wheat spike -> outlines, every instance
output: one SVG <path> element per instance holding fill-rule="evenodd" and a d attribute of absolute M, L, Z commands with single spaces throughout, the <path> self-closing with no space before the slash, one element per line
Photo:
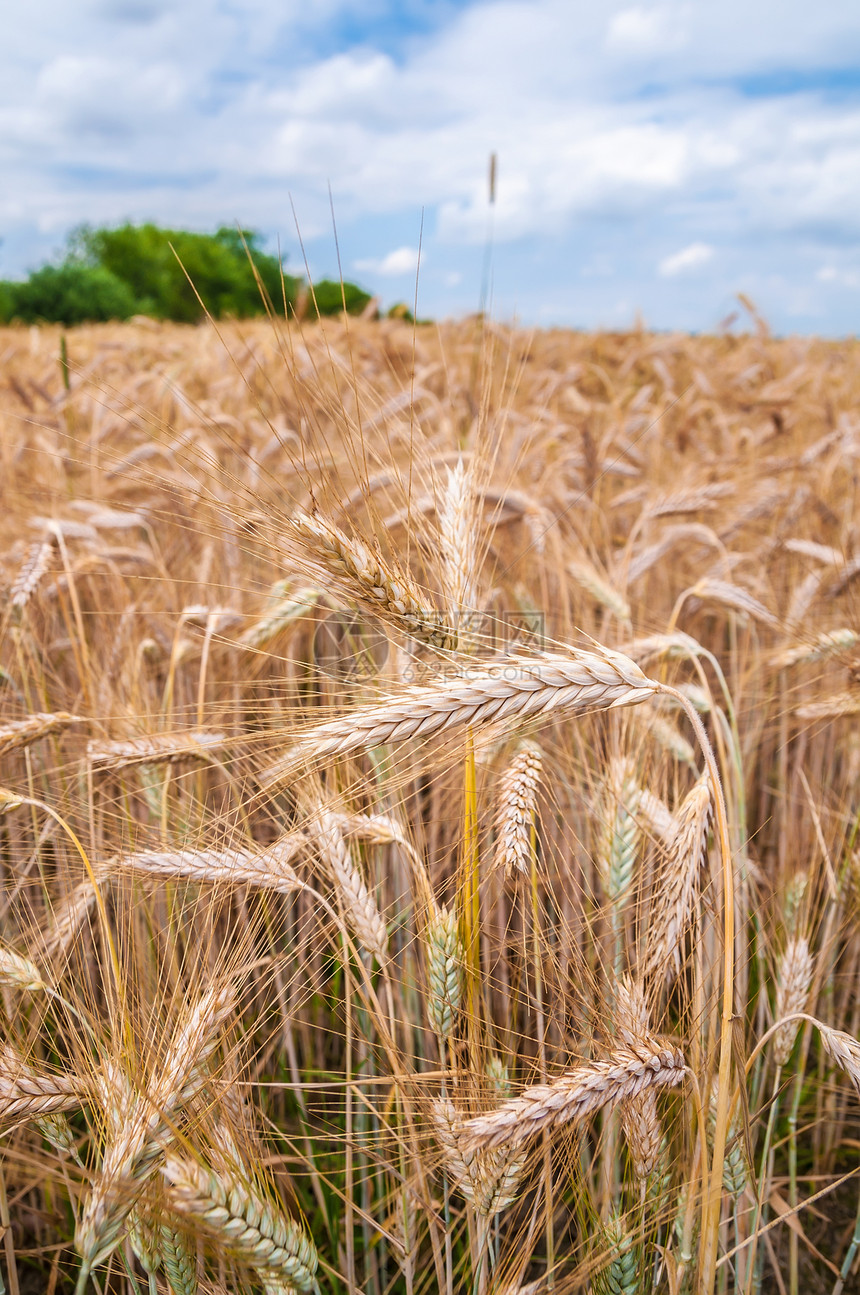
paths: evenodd
<path fill-rule="evenodd" d="M 128 1236 L 133 1251 L 147 1274 L 155 1274 L 161 1266 L 161 1231 L 157 1216 L 157 1207 L 153 1193 L 146 1191 L 128 1215 Z"/>
<path fill-rule="evenodd" d="M 848 651 L 857 645 L 860 640 L 858 633 L 848 628 L 842 628 L 821 634 L 808 643 L 803 643 L 784 649 L 772 657 L 771 663 L 775 669 L 785 669 L 795 665 L 811 663 L 833 655 Z"/>
<path fill-rule="evenodd" d="M 639 1179 L 647 1179 L 658 1163 L 662 1142 L 662 1134 L 655 1089 L 647 1089 L 638 1095 L 625 1099 L 621 1103 L 621 1119 L 635 1173 Z M 642 987 L 626 979 L 616 987 L 616 1025 L 619 1036 L 626 1045 L 636 1048 L 651 1039 L 648 1007 Z"/>
<path fill-rule="evenodd" d="M 335 814 L 324 807 L 319 807 L 308 821 L 308 831 L 315 841 L 321 856 L 335 884 L 344 913 L 359 943 L 382 964 L 387 958 L 387 931 L 385 922 L 352 857 L 342 834 Z"/>
<path fill-rule="evenodd" d="M 690 592 L 701 599 L 715 601 L 721 604 L 761 622 L 775 628 L 779 627 L 779 619 L 746 590 L 726 581 L 706 578 L 698 583 Z"/>
<path fill-rule="evenodd" d="M 618 1217 L 613 1217 L 602 1228 L 602 1241 L 609 1253 L 609 1263 L 596 1275 L 592 1288 L 596 1295 L 637 1295 L 641 1288 L 637 1250 L 632 1239 Z"/>
<path fill-rule="evenodd" d="M 51 564 L 56 541 L 52 538 L 32 544 L 27 556 L 11 587 L 9 597 L 9 606 L 12 611 L 19 614 L 25 608 Z"/>
<path fill-rule="evenodd" d="M 567 570 L 572 579 L 584 589 L 598 603 L 629 628 L 631 615 L 629 603 L 610 582 L 606 579 L 588 562 L 582 558 L 568 561 Z"/>
<path fill-rule="evenodd" d="M 175 1221 L 164 1217 L 160 1229 L 160 1255 L 164 1273 L 172 1295 L 197 1295 L 198 1290 L 197 1257 L 183 1228 L 176 1226 Z"/>
<path fill-rule="evenodd" d="M 273 789 L 302 768 L 326 758 L 366 750 L 390 743 L 469 728 L 508 726 L 547 713 L 576 713 L 638 704 L 660 690 L 661 685 L 647 678 L 631 659 L 606 649 L 600 654 L 571 649 L 568 655 L 542 655 L 506 658 L 461 677 L 439 679 L 434 685 L 411 688 L 385 702 L 357 708 L 348 714 L 310 730 L 279 762 L 260 775 L 262 787 Z"/>
<path fill-rule="evenodd" d="M 731 1121 L 728 1129 L 723 1164 L 723 1188 L 734 1200 L 738 1200 L 744 1193 L 748 1180 L 748 1169 L 742 1133 L 735 1116 Z M 716 1117 L 718 1093 L 717 1081 L 711 1087 L 708 1118 L 708 1134 L 712 1144 L 716 1125 Z"/>
<path fill-rule="evenodd" d="M 860 710 L 860 690 L 837 693 L 808 704 L 797 707 L 794 713 L 799 720 L 812 721 L 841 718 L 857 714 Z"/>
<path fill-rule="evenodd" d="M 354 602 L 413 637 L 440 649 L 448 646 L 455 638 L 444 618 L 429 602 L 407 574 L 394 568 L 371 550 L 362 540 L 347 535 L 330 520 L 299 511 L 291 520 L 286 546 L 294 563 L 308 575 L 319 580 L 322 588 L 335 588 L 350 602 Z"/>
<path fill-rule="evenodd" d="M 81 718 L 65 712 L 35 713 L 21 720 L 11 721 L 0 727 L 0 759 L 14 750 L 26 747 L 52 733 L 60 732 L 76 724 L 86 722 Z"/>
<path fill-rule="evenodd" d="M 280 595 L 270 599 L 270 606 L 266 613 L 243 632 L 238 641 L 241 646 L 251 650 L 260 651 L 266 648 L 277 636 L 310 613 L 320 600 L 321 594 L 319 590 L 304 588 L 291 593 L 281 590 Z"/>
<path fill-rule="evenodd" d="M 36 992 L 47 988 L 40 972 L 32 960 L 19 954 L 4 946 L 0 945 L 0 985 L 8 985 L 27 991 Z"/>
<path fill-rule="evenodd" d="M 524 1164 L 524 1157 L 513 1155 L 504 1147 L 487 1150 L 476 1150 L 465 1143 L 463 1137 L 463 1122 L 449 1098 L 442 1097 L 434 1101 L 431 1110 L 438 1139 L 443 1152 L 447 1171 L 467 1202 L 483 1217 L 490 1218 L 509 1206 L 516 1198 Z"/>
<path fill-rule="evenodd" d="M 299 1226 L 252 1190 L 248 1184 L 195 1163 L 168 1156 L 163 1171 L 171 1207 L 185 1218 L 206 1226 L 226 1250 L 263 1273 L 278 1276 L 301 1291 L 313 1290 L 318 1263 L 316 1248 Z"/>
<path fill-rule="evenodd" d="M 0 1043 L 0 1124 L 7 1124 L 19 1118 L 39 1118 L 78 1109 L 89 1096 L 89 1088 L 79 1079 L 70 1075 L 52 1075 L 40 1073 L 28 1065 L 10 1043 Z"/>
<path fill-rule="evenodd" d="M 677 812 L 675 836 L 667 849 L 667 857 L 655 900 L 654 911 L 642 964 L 644 975 L 665 978 L 680 968 L 680 946 L 694 906 L 706 843 L 711 804 L 710 787 L 706 775 L 696 783 Z"/>
<path fill-rule="evenodd" d="M 813 970 L 813 960 L 805 937 L 793 937 L 788 943 L 778 965 L 775 1013 L 777 1021 L 786 1016 L 805 1011 Z M 788 1022 L 776 1031 L 773 1045 L 774 1059 L 777 1066 L 783 1067 L 790 1057 L 798 1029 L 798 1022 Z"/>
<path fill-rule="evenodd" d="M 456 913 L 444 907 L 433 909 L 427 924 L 425 936 L 427 950 L 428 984 L 427 1010 L 430 1026 L 441 1039 L 448 1039 L 453 1032 L 462 997 L 463 983 L 464 949 L 460 938 Z"/>
<path fill-rule="evenodd" d="M 539 746 L 531 741 L 523 743 L 501 778 L 497 804 L 497 836 L 496 867 L 503 867 L 506 875 L 516 871 L 528 876 L 531 869 L 531 838 L 536 808 L 537 791 L 541 776 L 542 754 Z"/>
<path fill-rule="evenodd" d="M 825 1050 L 840 1068 L 847 1073 L 859 1096 L 860 1094 L 860 1042 L 849 1033 L 837 1030 L 818 1021 L 817 1026 Z"/>
<path fill-rule="evenodd" d="M 142 764 L 174 763 L 182 760 L 197 759 L 205 761 L 223 748 L 228 739 L 225 733 L 199 729 L 176 733 L 147 735 L 140 738 L 100 742 L 93 740 L 87 746 L 87 756 L 93 770 L 101 772 L 116 771 Z"/>
<path fill-rule="evenodd" d="M 603 825 L 602 840 L 598 848 L 597 867 L 605 893 L 612 904 L 621 907 L 628 896 L 632 882 L 639 837 L 637 818 L 640 794 L 633 764 L 628 760 L 612 760 L 610 764 L 604 792 Z"/>
<path fill-rule="evenodd" d="M 102 1087 L 109 1117 L 109 1134 L 98 1178 L 89 1195 L 76 1227 L 75 1242 L 83 1261 L 85 1273 L 105 1260 L 119 1243 L 127 1216 L 158 1164 L 172 1135 L 167 1120 L 195 1097 L 208 1078 L 207 1061 L 219 1041 L 219 1030 L 234 1008 L 234 992 L 231 986 L 208 990 L 192 1006 L 172 1039 L 166 1064 L 147 1091 L 137 1094 L 121 1071 L 109 1063 L 104 1069 Z"/>
<path fill-rule="evenodd" d="M 450 622 L 457 627 L 456 644 L 460 651 L 469 650 L 472 638 L 470 620 L 476 614 L 477 600 L 475 577 L 477 558 L 475 548 L 475 506 L 471 469 L 467 469 L 461 456 L 453 469 L 448 469 L 448 480 L 438 513 L 439 541 Z"/>
<path fill-rule="evenodd" d="M 291 865 L 291 860 L 308 847 L 308 839 L 304 832 L 295 832 L 284 837 L 262 851 L 254 852 L 239 850 L 187 850 L 164 852 L 147 851 L 120 857 L 115 862 L 116 871 L 127 870 L 163 878 L 182 878 L 214 884 L 245 884 L 286 894 L 301 888 L 303 884 Z"/>
<path fill-rule="evenodd" d="M 516 1147 L 544 1130 L 577 1121 L 606 1106 L 613 1106 L 623 1099 L 635 1096 L 651 1086 L 675 1086 L 681 1082 L 684 1072 L 684 1059 L 681 1050 L 652 1037 L 647 1043 L 617 1048 L 607 1060 L 587 1062 L 549 1083 L 528 1088 L 492 1113 L 463 1122 L 464 1145 L 474 1148 L 490 1148 L 504 1144 Z"/>

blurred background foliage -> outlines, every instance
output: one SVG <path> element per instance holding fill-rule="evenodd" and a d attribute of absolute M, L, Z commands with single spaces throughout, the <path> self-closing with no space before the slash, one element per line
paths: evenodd
<path fill-rule="evenodd" d="M 321 280 L 310 289 L 303 278 L 286 273 L 282 259 L 263 250 L 259 233 L 225 226 L 210 234 L 162 228 L 150 223 L 139 225 L 127 224 L 114 228 L 82 226 L 71 235 L 60 261 L 34 270 L 25 281 L 0 281 L 0 322 L 54 322 L 69 325 L 127 319 L 135 315 L 189 323 L 198 322 L 207 312 L 216 318 L 249 318 L 273 309 L 277 314 L 336 315 L 344 310 L 359 315 L 371 301 L 371 294 L 351 282 Z"/>

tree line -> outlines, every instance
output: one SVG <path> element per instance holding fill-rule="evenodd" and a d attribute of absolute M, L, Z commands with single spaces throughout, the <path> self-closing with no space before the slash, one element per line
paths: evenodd
<path fill-rule="evenodd" d="M 136 315 L 180 322 L 198 322 L 207 312 L 214 317 L 248 318 L 272 309 L 278 314 L 311 316 L 361 312 L 371 300 L 371 294 L 353 283 L 321 279 L 310 287 L 304 278 L 286 273 L 282 259 L 263 250 L 259 233 L 225 226 L 210 234 L 127 223 L 117 228 L 82 226 L 71 235 L 61 259 L 38 268 L 22 281 L 0 281 L 0 322 L 55 322 L 70 326 L 78 323 L 124 320 Z"/>

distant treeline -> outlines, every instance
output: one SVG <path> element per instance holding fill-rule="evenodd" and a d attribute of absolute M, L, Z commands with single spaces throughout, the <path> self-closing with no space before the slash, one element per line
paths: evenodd
<path fill-rule="evenodd" d="M 211 235 L 160 228 L 153 224 L 126 224 L 117 228 L 80 227 L 70 238 L 62 260 L 33 271 L 25 282 L 0 281 L 0 322 L 58 322 L 66 325 L 124 319 L 137 315 L 180 322 L 196 322 L 204 316 L 246 318 L 264 313 L 268 305 L 279 315 L 334 315 L 344 310 L 359 314 L 371 300 L 370 294 L 353 283 L 321 280 L 310 289 L 304 279 L 286 273 L 279 258 L 263 251 L 258 233 L 226 227 Z"/>

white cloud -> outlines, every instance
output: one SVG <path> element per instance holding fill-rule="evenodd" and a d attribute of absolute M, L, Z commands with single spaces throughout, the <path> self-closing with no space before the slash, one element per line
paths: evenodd
<path fill-rule="evenodd" d="M 664 258 L 659 262 L 658 271 L 663 277 L 672 277 L 703 266 L 712 259 L 715 250 L 711 245 L 701 242 L 694 242 L 674 253 Z"/>
<path fill-rule="evenodd" d="M 356 268 L 363 271 L 391 277 L 406 275 L 414 275 L 418 266 L 419 255 L 416 248 L 405 246 L 393 250 L 380 259 L 360 259 L 355 261 Z"/>
<path fill-rule="evenodd" d="M 650 54 L 656 51 L 661 53 L 679 48 L 688 42 L 686 24 L 688 5 L 671 7 L 665 6 L 650 7 L 636 6 L 624 9 L 614 15 L 609 24 L 606 43 L 609 50 L 637 54 Z"/>
<path fill-rule="evenodd" d="M 815 276 L 818 282 L 854 289 L 860 288 L 860 273 L 855 270 L 840 268 L 832 264 L 826 264 L 819 269 Z"/>

